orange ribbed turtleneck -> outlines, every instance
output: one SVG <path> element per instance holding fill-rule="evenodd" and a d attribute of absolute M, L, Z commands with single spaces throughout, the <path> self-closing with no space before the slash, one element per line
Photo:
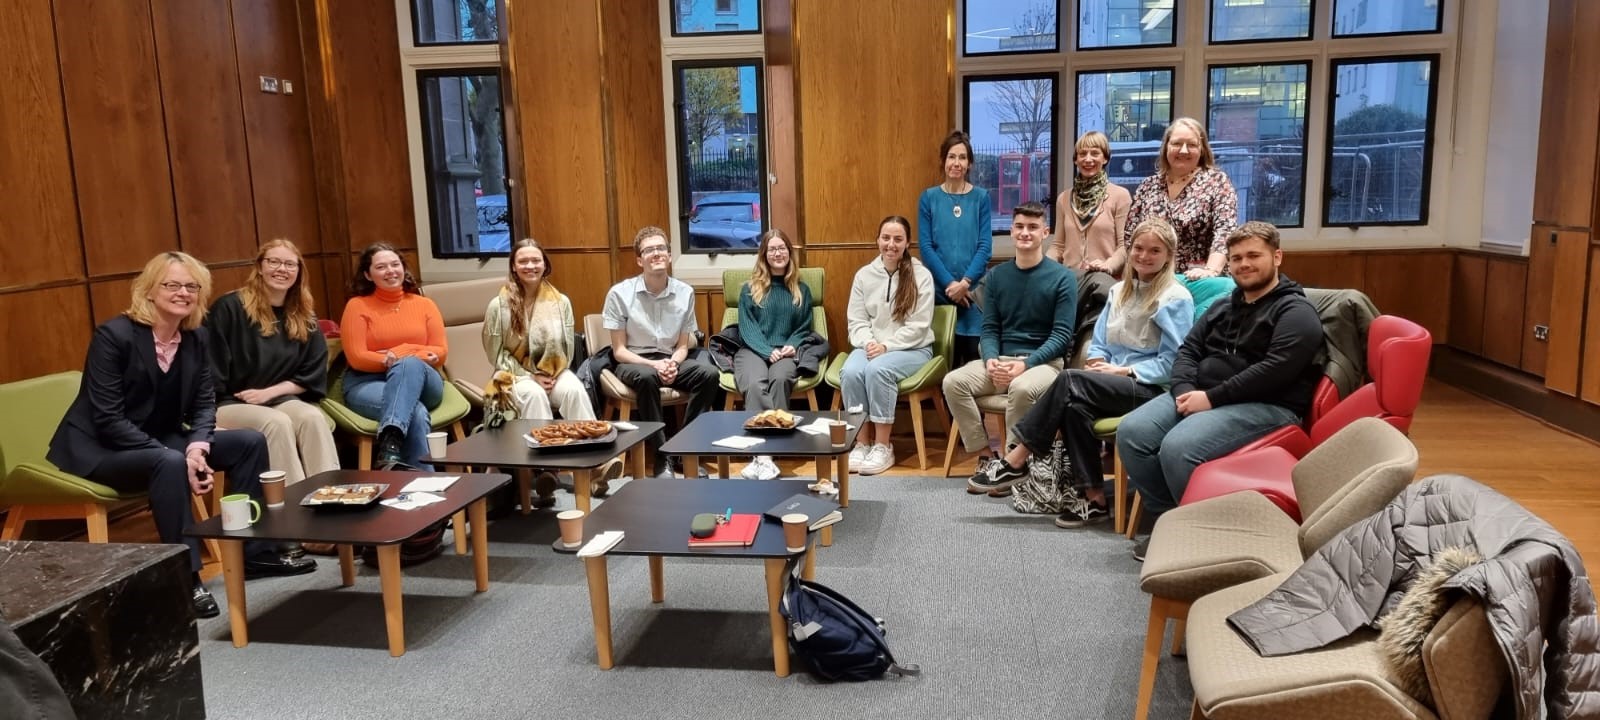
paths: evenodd
<path fill-rule="evenodd" d="M 340 328 L 344 353 L 350 366 L 363 372 L 383 372 L 386 368 L 384 354 L 386 350 L 399 357 L 416 356 L 426 359 L 427 351 L 438 355 L 434 367 L 442 367 L 448 351 L 442 315 L 432 300 L 417 294 L 379 288 L 372 295 L 352 297 L 345 308 Z"/>

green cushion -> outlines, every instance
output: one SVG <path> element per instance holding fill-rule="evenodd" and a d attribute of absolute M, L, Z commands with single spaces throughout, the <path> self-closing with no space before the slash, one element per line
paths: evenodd
<path fill-rule="evenodd" d="M 20 464 L 13 468 L 0 486 L 0 506 L 87 503 L 108 503 L 145 496 L 142 492 L 123 494 L 112 488 L 64 472 L 47 463 L 29 463 Z"/>
<path fill-rule="evenodd" d="M 807 393 L 819 385 L 824 377 L 820 373 L 816 375 L 799 377 L 792 391 L 791 396 Z M 732 393 L 739 393 L 732 372 L 722 372 L 719 381 L 721 387 L 724 391 Z"/>
<path fill-rule="evenodd" d="M 723 298 L 725 306 L 736 312 L 742 287 L 748 280 L 751 274 L 751 270 L 725 270 L 723 274 Z M 813 307 L 822 307 L 823 299 L 825 274 L 822 268 L 800 268 L 800 281 L 810 289 Z"/>
<path fill-rule="evenodd" d="M 81 503 L 87 502 L 106 503 L 143 496 L 143 492 L 123 494 L 111 488 L 61 471 L 45 458 L 50 440 L 77 394 L 81 383 L 81 371 L 68 371 L 0 385 L 0 406 L 19 411 L 0 414 L 0 506 Z"/>
<path fill-rule="evenodd" d="M 333 422 L 337 430 L 361 435 L 376 436 L 379 430 L 377 420 L 363 416 L 344 404 L 343 382 L 345 366 L 335 367 L 336 374 L 331 377 L 327 394 L 320 402 L 320 407 Z M 463 418 L 471 412 L 471 403 L 451 382 L 446 382 L 443 387 L 442 399 L 439 405 L 430 411 L 431 426 L 435 429 L 442 429 Z"/>
<path fill-rule="evenodd" d="M 1109 439 L 1116 435 L 1121 419 L 1125 416 L 1116 416 L 1118 417 L 1103 418 L 1097 419 L 1093 425 L 1093 431 L 1096 436 L 1101 439 Z"/>
<path fill-rule="evenodd" d="M 902 395 L 917 391 L 941 382 L 948 369 L 948 363 L 944 357 L 935 356 L 916 371 L 897 384 L 897 393 Z M 827 384 L 837 389 L 841 387 L 842 369 L 848 357 L 848 353 L 840 353 L 833 359 L 824 375 Z"/>

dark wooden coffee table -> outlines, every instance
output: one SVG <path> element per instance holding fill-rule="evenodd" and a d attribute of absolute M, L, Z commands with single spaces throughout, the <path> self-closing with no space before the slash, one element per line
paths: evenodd
<path fill-rule="evenodd" d="M 560 422 L 549 420 L 513 420 L 497 428 L 480 431 L 448 445 L 444 457 L 426 459 L 430 464 L 456 467 L 534 468 L 571 471 L 574 479 L 574 492 L 577 508 L 587 511 L 591 508 L 592 472 L 612 459 L 631 452 L 634 479 L 647 476 L 643 441 L 665 426 L 659 422 L 632 422 L 636 430 L 619 430 L 616 440 L 610 443 L 569 450 L 536 450 L 529 448 L 523 438 L 530 428 Z M 525 513 L 531 508 L 531 484 L 527 478 L 519 478 L 518 496 Z"/>
<path fill-rule="evenodd" d="M 846 414 L 841 417 L 853 427 L 846 432 L 845 444 L 833 447 L 827 434 L 814 435 L 798 431 L 777 435 L 761 435 L 765 442 L 746 450 L 737 450 L 711 444 L 715 441 L 732 436 L 749 435 L 742 426 L 755 413 L 748 411 L 714 411 L 703 413 L 663 444 L 661 453 L 683 456 L 683 466 L 689 471 L 697 467 L 699 456 L 714 456 L 718 465 L 719 477 L 729 478 L 729 458 L 734 455 L 800 456 L 813 458 L 816 463 L 818 480 L 831 479 L 839 490 L 838 503 L 848 508 L 848 453 L 865 418 L 864 414 Z M 819 415 L 832 418 L 838 416 L 832 412 L 799 411 L 799 424 L 809 424 Z"/>
<path fill-rule="evenodd" d="M 463 474 L 443 494 L 446 500 L 405 512 L 387 507 L 315 509 L 299 505 L 301 498 L 326 485 L 378 483 L 389 485 L 383 498 L 395 497 L 407 483 L 418 477 L 445 474 L 436 473 L 335 470 L 317 474 L 285 490 L 285 505 L 276 509 L 263 506 L 260 521 L 245 530 L 223 531 L 220 516 L 201 521 L 185 532 L 192 537 L 219 540 L 233 643 L 238 648 L 248 644 L 243 545 L 252 540 L 332 543 L 338 546 L 342 585 L 349 587 L 355 582 L 353 545 L 376 545 L 390 654 L 397 657 L 405 653 L 401 587 L 400 542 L 465 508 L 475 527 L 486 527 L 486 495 L 511 481 L 506 474 Z M 475 532 L 472 539 L 476 588 L 480 593 L 488 589 L 487 533 Z"/>
<path fill-rule="evenodd" d="M 603 531 L 622 530 L 625 538 L 605 555 L 584 558 L 591 602 L 599 668 L 611 669 L 613 665 L 607 555 L 648 557 L 652 603 L 664 601 L 663 558 L 670 557 L 737 559 L 760 559 L 764 563 L 775 674 L 784 678 L 791 672 L 784 621 L 778 609 L 785 587 L 785 567 L 794 554 L 787 551 L 781 523 L 765 517 L 751 547 L 688 548 L 689 527 L 694 514 L 732 509 L 734 513 L 760 514 L 797 493 L 807 493 L 805 480 L 752 481 L 697 478 L 680 479 L 657 479 L 626 484 L 584 520 L 584 543 Z M 801 575 L 811 580 L 815 567 L 813 545 L 817 532 L 808 533 Z M 567 548 L 558 538 L 552 546 L 559 553 L 574 554 L 581 548 Z"/>

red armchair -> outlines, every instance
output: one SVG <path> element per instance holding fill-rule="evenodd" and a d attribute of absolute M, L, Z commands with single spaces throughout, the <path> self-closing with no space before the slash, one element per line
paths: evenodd
<path fill-rule="evenodd" d="M 1226 456 L 1204 463 L 1195 469 L 1179 505 L 1184 505 L 1241 490 L 1258 490 L 1298 523 L 1301 517 L 1291 478 L 1293 465 L 1315 447 L 1359 417 L 1376 417 L 1407 434 L 1420 397 L 1431 353 L 1432 335 L 1424 328 L 1404 318 L 1386 315 L 1376 318 L 1369 328 L 1367 343 L 1367 373 L 1373 380 L 1335 403 L 1336 391 L 1326 377 L 1318 387 L 1309 421 L 1309 432 L 1296 425 L 1282 428 Z"/>

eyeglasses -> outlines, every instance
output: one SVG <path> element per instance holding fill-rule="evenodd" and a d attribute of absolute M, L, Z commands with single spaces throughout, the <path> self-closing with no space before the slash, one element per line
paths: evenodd
<path fill-rule="evenodd" d="M 202 287 L 196 283 L 182 283 L 167 281 L 159 284 L 160 287 L 171 293 L 176 293 L 180 290 L 184 290 L 191 294 L 198 294 Z"/>
<path fill-rule="evenodd" d="M 1194 150 L 1196 151 L 1202 149 L 1201 144 L 1197 142 L 1179 141 L 1170 141 L 1167 147 L 1180 150 Z"/>
<path fill-rule="evenodd" d="M 296 260 L 286 260 L 269 257 L 263 259 L 263 264 L 267 267 L 273 269 L 278 269 L 280 268 L 292 271 L 299 269 L 300 263 Z"/>
<path fill-rule="evenodd" d="M 657 255 L 665 254 L 670 255 L 671 252 L 669 247 L 665 245 L 654 245 L 645 247 L 640 249 L 639 254 L 643 257 L 651 257 Z"/>

